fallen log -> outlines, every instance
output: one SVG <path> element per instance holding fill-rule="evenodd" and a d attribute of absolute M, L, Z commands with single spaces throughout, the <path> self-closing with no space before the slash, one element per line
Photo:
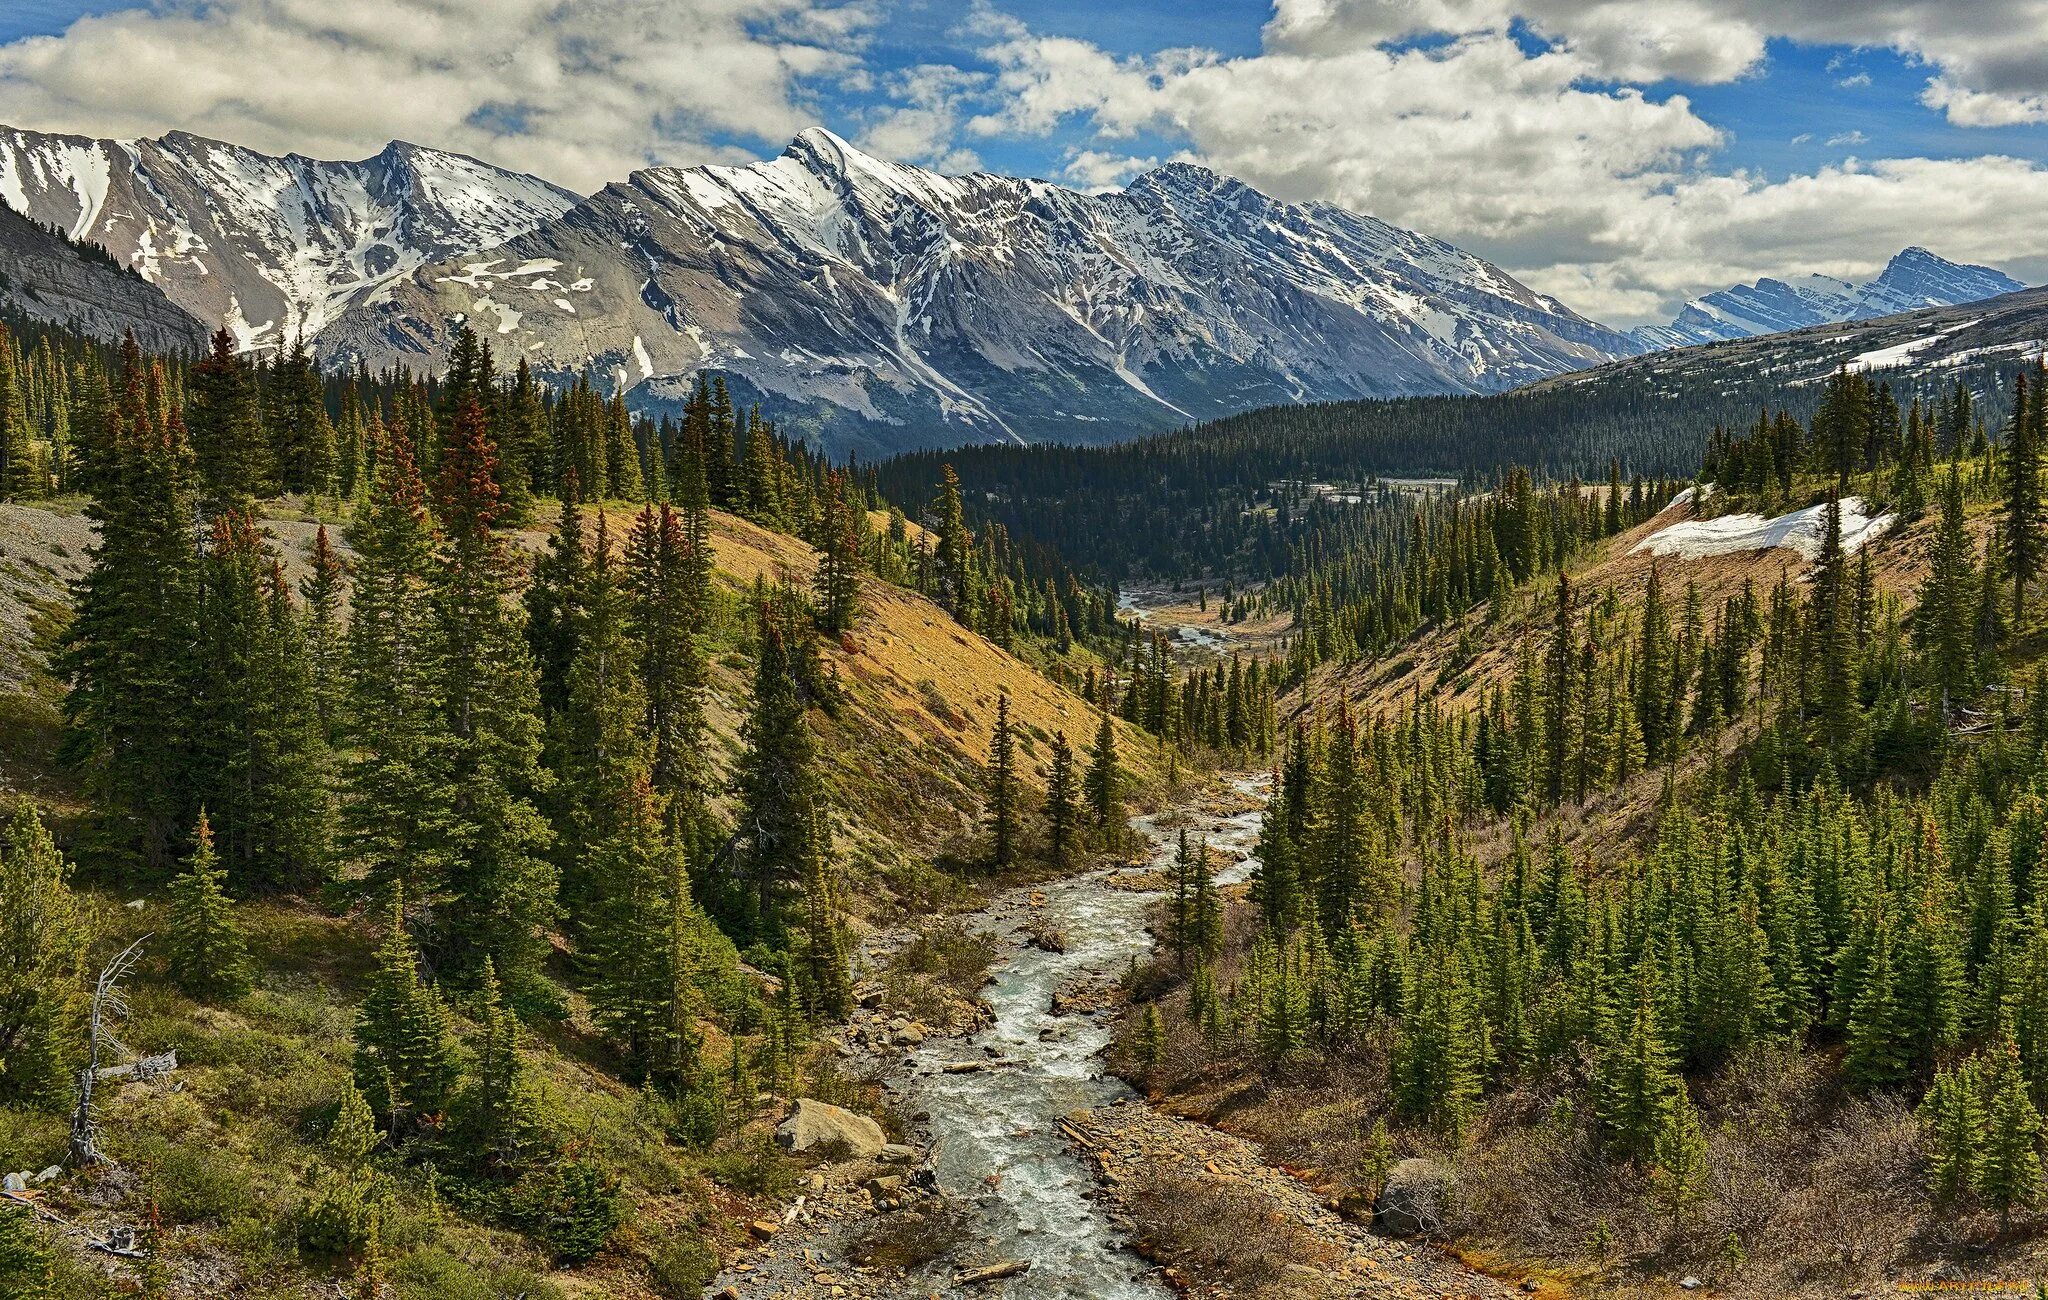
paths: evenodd
<path fill-rule="evenodd" d="M 1031 1261 L 1023 1259 L 1014 1259 L 982 1267 L 964 1270 L 956 1274 L 953 1280 L 955 1286 L 977 1285 L 1022 1274 L 1030 1269 Z"/>

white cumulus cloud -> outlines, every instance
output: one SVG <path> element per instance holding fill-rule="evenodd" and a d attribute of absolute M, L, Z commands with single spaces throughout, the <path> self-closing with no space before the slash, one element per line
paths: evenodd
<path fill-rule="evenodd" d="M 739 157 L 714 142 L 722 137 L 783 140 L 814 121 L 806 87 L 817 79 L 858 74 L 863 44 L 877 17 L 870 0 L 577 0 L 324 0 L 170 0 L 156 5 L 82 18 L 61 34 L 0 45 L 0 121 L 24 128 L 139 136 L 179 128 L 275 152 L 297 151 L 327 157 L 366 157 L 394 137 L 459 150 L 588 191 L 650 162 L 687 163 Z"/>

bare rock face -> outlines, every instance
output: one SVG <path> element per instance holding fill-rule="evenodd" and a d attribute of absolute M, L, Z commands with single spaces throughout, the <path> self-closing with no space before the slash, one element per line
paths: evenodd
<path fill-rule="evenodd" d="M 1449 1167 L 1432 1160 L 1410 1157 L 1394 1166 L 1376 1204 L 1374 1218 L 1375 1226 L 1393 1235 L 1410 1236 L 1441 1231 L 1452 1191 L 1452 1177 Z"/>
<path fill-rule="evenodd" d="M 833 1158 L 873 1159 L 880 1156 L 887 1144 L 887 1137 L 880 1125 L 872 1119 L 835 1105 L 806 1098 L 797 1100 L 790 1115 L 776 1130 L 776 1139 L 783 1147 L 797 1154 L 815 1153 Z"/>
<path fill-rule="evenodd" d="M 198 353 L 206 344 L 206 330 L 198 319 L 172 302 L 158 288 L 91 249 L 76 245 L 0 204 L 0 304 L 33 319 L 66 326 L 93 337 L 113 342 L 132 329 L 142 349 L 157 354 Z"/>

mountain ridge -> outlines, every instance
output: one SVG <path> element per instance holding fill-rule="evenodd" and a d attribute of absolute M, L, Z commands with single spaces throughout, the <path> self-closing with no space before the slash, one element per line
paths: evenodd
<path fill-rule="evenodd" d="M 419 265 L 497 242 L 574 204 L 576 196 L 537 178 L 500 169 L 464 155 L 394 140 L 368 159 L 328 162 L 295 153 L 277 156 L 180 131 L 142 139 L 102 139 L 0 127 L 0 200 L 31 219 L 100 245 L 210 326 L 227 327 L 244 349 L 278 346 L 296 337 L 313 338 L 336 314 Z"/>
<path fill-rule="evenodd" d="M 1668 326 L 1641 327 L 1631 333 L 1649 349 L 1688 346 L 1888 316 L 1921 308 L 1962 305 L 2019 291 L 2029 286 L 1991 267 L 1954 263 L 1916 244 L 1893 256 L 1877 279 L 1860 285 L 1817 273 L 1793 280 L 1768 277 L 1691 299 Z"/>
<path fill-rule="evenodd" d="M 956 177 L 874 158 L 821 127 L 802 131 L 777 158 L 740 167 L 644 168 L 503 245 L 489 261 L 461 258 L 421 268 L 374 301 L 353 306 L 320 340 L 327 358 L 430 363 L 445 355 L 458 321 L 554 377 L 592 368 L 647 407 L 679 401 L 697 370 L 718 369 L 798 432 L 834 450 L 890 451 L 968 441 L 1105 441 L 1268 403 L 1379 395 L 1493 391 L 1636 350 L 1628 336 L 1588 320 L 1468 252 L 1330 205 L 1288 204 L 1190 163 L 1167 164 L 1117 191 L 1089 195 L 1048 181 L 977 173 Z"/>

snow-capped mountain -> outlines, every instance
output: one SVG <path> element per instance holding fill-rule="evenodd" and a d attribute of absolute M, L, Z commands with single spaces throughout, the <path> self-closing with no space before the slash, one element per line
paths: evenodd
<path fill-rule="evenodd" d="M 103 140 L 0 128 L 0 199 L 16 211 L 103 247 L 210 326 L 226 325 L 246 348 L 269 346 L 301 334 L 311 339 L 346 308 L 427 263 L 491 246 L 564 213 L 577 196 L 534 178 L 456 155 L 397 142 L 361 162 L 322 162 L 295 155 L 276 157 L 177 131 L 156 140 Z"/>
<path fill-rule="evenodd" d="M 432 264 L 347 310 L 319 336 L 324 358 L 428 364 L 444 356 L 457 324 L 467 321 L 491 342 L 502 365 L 523 356 L 548 375 L 593 368 L 649 406 L 680 398 L 699 369 L 718 368 L 806 435 L 839 449 L 889 450 L 985 439 L 1106 440 L 1271 403 L 1367 396 L 1490 391 L 1641 350 L 1628 336 L 1591 322 L 1480 259 L 1441 242 L 1324 204 L 1288 204 L 1198 167 L 1176 163 L 1143 176 L 1121 192 L 1086 194 L 1042 181 L 981 174 L 953 178 L 872 158 L 823 129 L 803 132 L 779 158 L 750 166 L 645 169 L 485 253 Z"/>
<path fill-rule="evenodd" d="M 1819 274 L 1789 281 L 1766 278 L 1690 300 L 1669 326 L 1641 328 L 1633 332 L 1646 348 L 1676 347 L 1781 332 L 1823 324 L 1872 319 L 1924 307 L 1970 303 L 2024 289 L 2025 284 L 1990 267 L 1954 264 L 1920 247 L 1911 247 L 1894 256 L 1878 279 L 1859 285 Z"/>

